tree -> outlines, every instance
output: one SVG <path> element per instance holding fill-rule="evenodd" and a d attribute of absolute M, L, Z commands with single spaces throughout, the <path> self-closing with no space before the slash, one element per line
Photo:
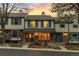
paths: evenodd
<path fill-rule="evenodd" d="M 51 3 L 51 7 L 50 11 L 52 12 L 56 12 L 59 18 L 62 19 L 62 18 L 66 20 L 66 21 L 70 20 L 68 19 L 79 18 L 79 4 L 77 3 L 53 3 L 52 5 Z M 72 13 L 73 12 L 75 13 Z"/>
<path fill-rule="evenodd" d="M 12 11 L 13 12 L 16 8 L 17 5 L 19 5 L 15 3 L 9 4 L 11 3 L 3 3 L 0 5 L 2 5 L 0 9 L 0 15 L 1 21 L 1 25 L 2 29 L 1 27 L 2 31 L 2 46 L 5 42 L 5 26 L 6 22 L 8 19 L 8 17 Z"/>
<path fill-rule="evenodd" d="M 59 20 L 60 20 L 64 19 L 67 23 L 68 21 L 68 34 L 70 32 L 69 29 L 69 21 L 70 21 L 74 18 L 79 20 L 79 4 L 77 3 L 55 3 L 51 5 L 51 7 L 50 11 L 52 12 L 56 12 L 59 18 Z M 72 13 L 73 12 L 75 13 Z M 68 35 L 69 37 L 69 34 Z M 68 42 L 69 42 L 69 41 L 68 40 Z"/>

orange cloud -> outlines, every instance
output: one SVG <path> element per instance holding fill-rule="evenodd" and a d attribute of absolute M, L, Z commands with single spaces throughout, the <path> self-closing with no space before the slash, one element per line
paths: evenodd
<path fill-rule="evenodd" d="M 29 11 L 29 15 L 42 15 L 40 14 L 44 11 L 46 15 L 56 16 L 56 13 L 52 13 L 48 10 L 51 8 L 50 4 L 45 3 L 47 4 L 41 4 L 41 2 L 39 5 L 35 6 L 35 7 L 30 13 Z"/>

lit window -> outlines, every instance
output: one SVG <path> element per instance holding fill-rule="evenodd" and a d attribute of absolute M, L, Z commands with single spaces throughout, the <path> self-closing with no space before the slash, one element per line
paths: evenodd
<path fill-rule="evenodd" d="M 32 38 L 32 34 L 29 34 L 29 38 Z"/>
<path fill-rule="evenodd" d="M 48 27 L 47 26 L 47 21 L 44 21 L 44 28 Z"/>
<path fill-rule="evenodd" d="M 28 34 L 26 34 L 26 38 L 28 38 Z"/>
<path fill-rule="evenodd" d="M 35 27 L 36 22 L 34 21 L 32 21 L 32 28 L 36 28 Z"/>

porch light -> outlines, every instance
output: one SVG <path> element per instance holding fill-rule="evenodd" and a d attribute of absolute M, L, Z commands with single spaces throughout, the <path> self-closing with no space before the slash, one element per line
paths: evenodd
<path fill-rule="evenodd" d="M 68 33 L 63 33 L 63 37 L 64 36 L 68 35 Z"/>

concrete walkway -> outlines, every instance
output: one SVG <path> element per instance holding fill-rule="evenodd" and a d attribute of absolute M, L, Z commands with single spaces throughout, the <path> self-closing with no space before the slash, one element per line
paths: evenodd
<path fill-rule="evenodd" d="M 63 46 L 58 46 L 62 49 L 60 50 L 69 50 Z"/>
<path fill-rule="evenodd" d="M 79 53 L 79 51 L 71 50 L 62 50 L 50 49 L 40 48 L 42 49 L 36 48 L 27 48 L 15 47 L 0 47 L 0 49 L 14 49 L 27 50 L 32 50 L 45 51 L 51 51 L 64 52 L 70 52 Z"/>
<path fill-rule="evenodd" d="M 29 44 L 22 45 L 24 46 L 22 47 L 10 47 L 8 46 L 10 45 L 6 44 L 3 46 L 0 45 L 0 49 L 14 49 L 27 50 L 33 50 L 46 51 L 53 51 L 66 52 L 74 52 L 79 53 L 79 51 L 73 50 L 69 50 L 64 47 L 65 46 L 62 46 L 58 45 L 60 46 L 56 45 L 61 48 L 61 50 L 50 48 L 28 48 Z"/>

